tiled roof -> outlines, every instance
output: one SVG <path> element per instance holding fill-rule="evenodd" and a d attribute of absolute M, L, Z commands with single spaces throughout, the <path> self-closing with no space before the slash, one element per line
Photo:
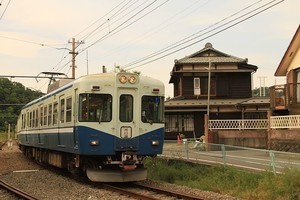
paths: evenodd
<path fill-rule="evenodd" d="M 244 59 L 233 56 L 225 53 L 218 50 L 214 49 L 211 43 L 206 43 L 205 47 L 202 49 L 190 55 L 180 59 L 179 60 L 175 60 L 175 64 L 192 63 L 207 63 L 209 62 L 209 58 L 213 63 L 247 63 L 248 61 L 248 59 L 246 58 Z M 206 53 L 206 52 L 210 52 L 215 54 L 210 57 L 202 55 Z"/>
<path fill-rule="evenodd" d="M 256 104 L 254 105 L 265 104 L 269 104 L 270 102 L 270 98 L 252 98 L 248 99 L 210 99 L 210 105 L 222 106 L 222 105 L 226 106 L 227 105 L 236 105 L 240 104 L 245 105 Z M 193 107 L 197 106 L 201 107 L 202 106 L 207 106 L 207 99 L 172 99 L 170 100 L 165 102 L 165 106 L 168 107 L 179 107 L 177 106 L 184 107 L 189 107 L 193 106 Z"/>
<path fill-rule="evenodd" d="M 245 63 L 246 61 L 245 59 L 241 59 L 234 57 L 210 57 L 210 61 L 213 63 Z M 186 57 L 175 61 L 175 64 L 181 64 L 198 63 L 207 63 L 209 62 L 208 57 L 195 57 L 189 58 L 191 57 Z"/>

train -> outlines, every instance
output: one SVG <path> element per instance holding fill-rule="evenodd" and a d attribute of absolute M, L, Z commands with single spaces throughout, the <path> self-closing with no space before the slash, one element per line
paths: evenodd
<path fill-rule="evenodd" d="M 23 107 L 18 118 L 16 129 L 20 150 L 28 157 L 53 166 L 66 169 L 72 172 L 83 172 L 93 182 L 127 182 L 145 180 L 147 176 L 147 170 L 144 165 L 145 158 L 154 157 L 162 153 L 164 140 L 164 85 L 162 81 L 147 76 L 143 76 L 138 73 L 121 71 L 119 72 L 103 73 L 86 75 L 73 80 L 57 88 L 41 97 L 30 102 Z"/>

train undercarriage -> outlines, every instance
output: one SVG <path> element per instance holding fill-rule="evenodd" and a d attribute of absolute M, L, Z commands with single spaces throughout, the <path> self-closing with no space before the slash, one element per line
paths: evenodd
<path fill-rule="evenodd" d="M 60 168 L 67 169 L 72 173 L 76 173 L 83 172 L 91 181 L 96 182 L 129 182 L 145 180 L 147 177 L 147 171 L 143 164 L 144 156 L 139 156 L 132 152 L 118 152 L 113 156 L 86 156 L 75 154 L 63 152 L 55 151 L 47 149 L 25 146 L 19 146 L 24 155 L 39 162 L 51 165 Z"/>

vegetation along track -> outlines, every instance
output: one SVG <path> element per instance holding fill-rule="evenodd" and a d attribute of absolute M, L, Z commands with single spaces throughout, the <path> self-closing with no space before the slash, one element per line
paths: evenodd
<path fill-rule="evenodd" d="M 0 185 L 3 189 L 4 188 L 15 195 L 21 198 L 21 199 L 32 200 L 37 200 L 37 198 L 19 189 L 8 184 L 7 183 L 0 179 Z"/>
<path fill-rule="evenodd" d="M 196 197 L 191 195 L 178 192 L 164 189 L 152 186 L 147 185 L 140 182 L 135 182 L 137 183 L 128 183 L 108 184 L 101 184 L 100 188 L 101 187 L 105 189 L 112 190 L 114 191 L 122 194 L 131 197 L 144 200 L 153 200 L 170 199 L 174 199 L 174 196 L 176 199 L 195 200 L 206 200 L 206 198 L 202 197 Z"/>

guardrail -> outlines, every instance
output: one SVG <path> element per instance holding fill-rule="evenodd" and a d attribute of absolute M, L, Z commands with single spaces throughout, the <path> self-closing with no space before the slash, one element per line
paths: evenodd
<path fill-rule="evenodd" d="M 262 149 L 248 148 L 221 144 L 203 143 L 196 141 L 188 139 L 182 143 L 177 143 L 169 141 L 165 142 L 162 157 L 174 158 L 207 164 L 213 165 L 217 165 L 219 164 L 232 166 L 249 170 L 262 171 L 270 171 L 274 173 L 283 173 L 286 168 L 292 169 L 296 169 L 300 170 L 300 154 L 275 151 Z"/>

